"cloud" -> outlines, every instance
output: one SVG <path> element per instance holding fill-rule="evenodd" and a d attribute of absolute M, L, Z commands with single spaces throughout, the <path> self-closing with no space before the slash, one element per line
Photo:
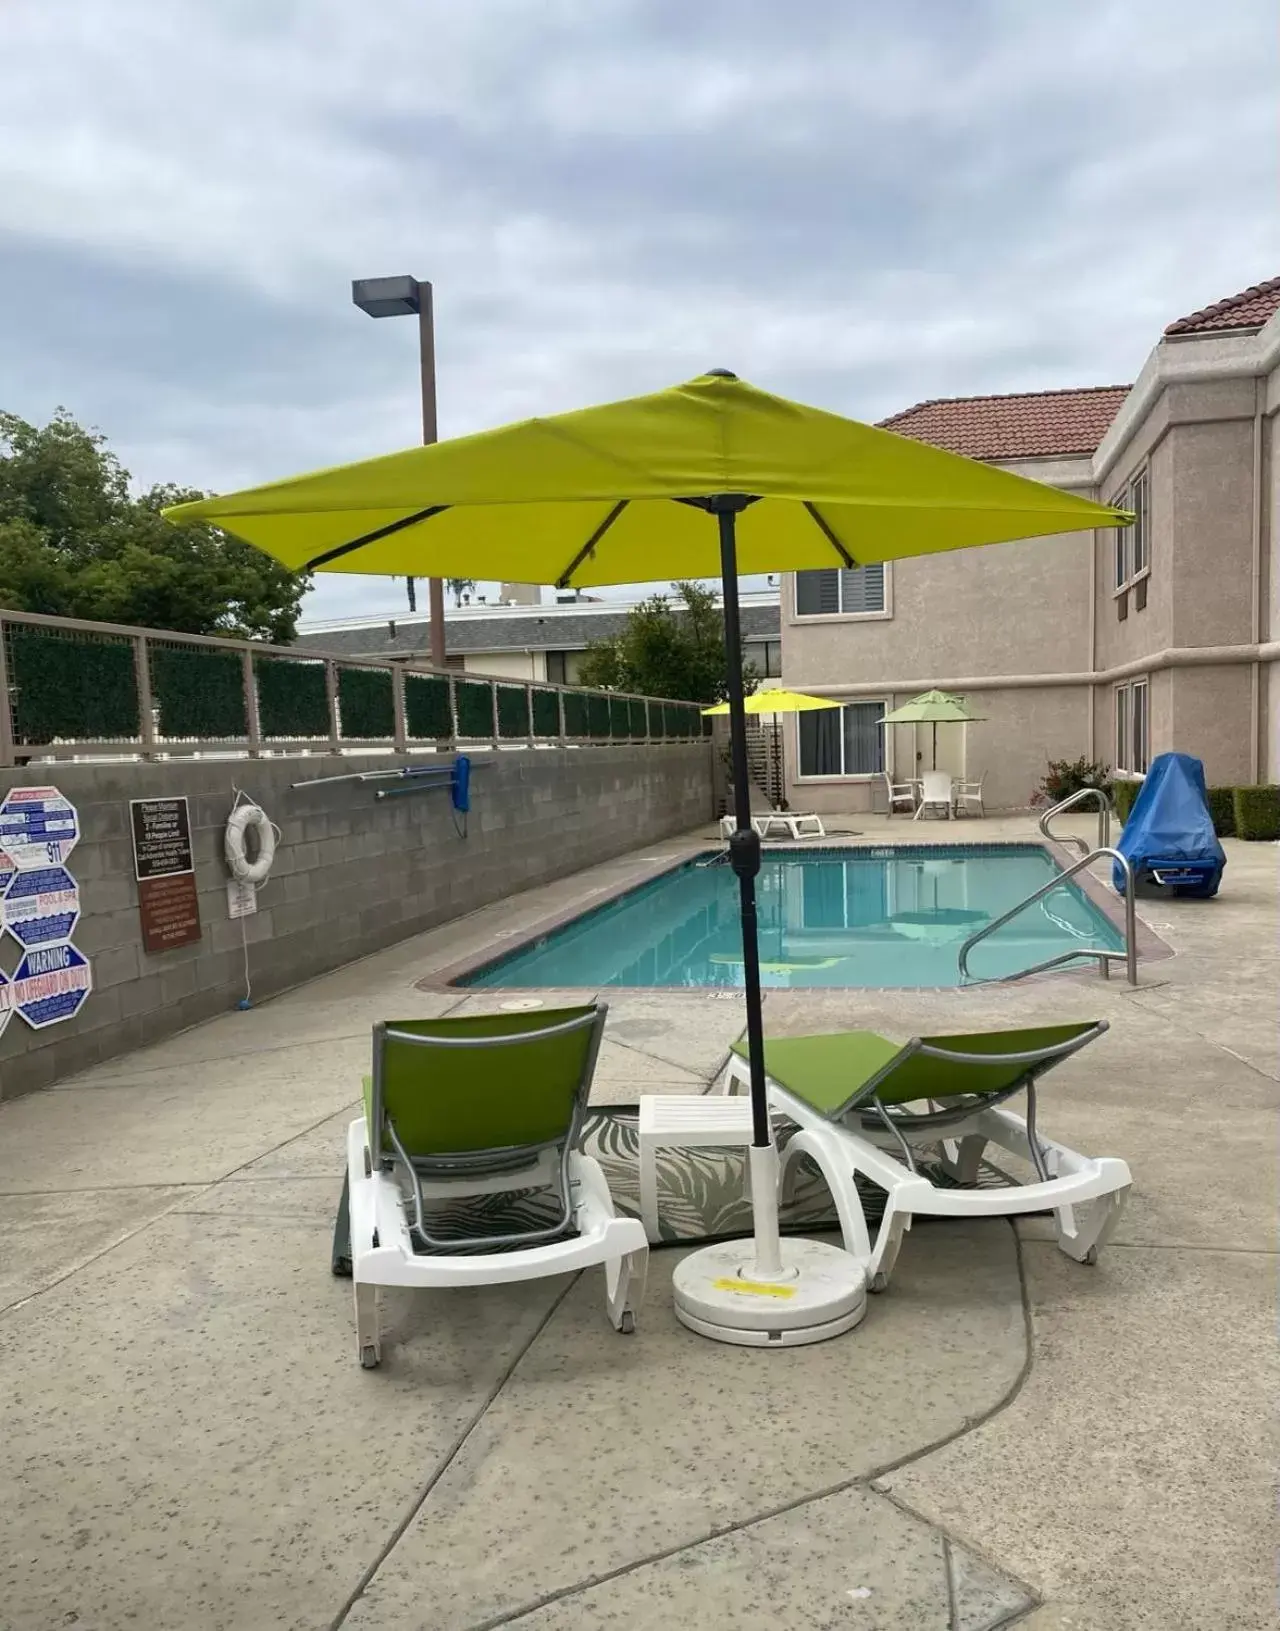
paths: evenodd
<path fill-rule="evenodd" d="M 926 396 L 1131 379 L 1167 320 L 1280 269 L 1272 0 L 1236 0 L 1208 25 L 1194 0 L 1080 0 L 1068 9 L 1004 0 L 903 0 L 891 8 L 818 0 L 785 9 L 771 0 L 387 0 L 361 9 L 337 0 L 112 0 L 0 0 L 1 406 L 38 419 L 60 402 L 103 428 L 137 477 L 223 489 L 412 442 L 418 421 L 415 347 L 408 322 L 371 322 L 349 305 L 350 278 L 411 271 L 436 283 L 442 431 L 447 434 L 655 387 L 721 364 L 774 389 L 872 419 Z M 399 586 L 336 579 L 315 592 L 315 615 L 398 607 Z"/>

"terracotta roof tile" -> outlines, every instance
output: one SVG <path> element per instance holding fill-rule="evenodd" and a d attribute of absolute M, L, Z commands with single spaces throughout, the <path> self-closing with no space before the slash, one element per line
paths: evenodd
<path fill-rule="evenodd" d="M 880 422 L 883 428 L 972 457 L 992 461 L 1093 454 L 1132 387 L 1122 385 L 924 401 Z"/>
<path fill-rule="evenodd" d="M 1168 325 L 1164 331 L 1166 335 L 1179 336 L 1211 333 L 1227 330 L 1258 330 L 1280 309 L 1280 276 L 1248 287 L 1239 293 L 1194 312 Z"/>

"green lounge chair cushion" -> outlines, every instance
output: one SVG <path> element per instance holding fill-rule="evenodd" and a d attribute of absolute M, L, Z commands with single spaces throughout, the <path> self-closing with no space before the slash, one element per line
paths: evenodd
<path fill-rule="evenodd" d="M 493 1047 L 420 1047 L 385 1035 L 382 1074 L 383 1107 L 409 1157 L 425 1157 L 547 1144 L 563 1139 L 569 1132 L 595 1035 L 590 1025 L 558 1037 L 520 1041 L 521 1037 L 597 1011 L 592 1004 L 584 1007 L 386 1022 L 387 1029 L 444 1041 L 462 1037 L 492 1040 Z M 373 1082 L 364 1079 L 365 1110 L 372 1144 Z M 384 1129 L 383 1152 L 392 1150 Z"/>
<path fill-rule="evenodd" d="M 827 1117 L 839 1115 L 860 1098 L 868 1101 L 873 1090 L 884 1104 L 901 1104 L 964 1094 L 993 1095 L 1007 1091 L 1026 1075 L 1029 1063 L 994 1060 L 990 1065 L 935 1058 L 865 1030 L 819 1035 L 765 1039 L 765 1070 L 783 1089 Z M 920 1038 L 925 1045 L 955 1053 L 1017 1055 L 1042 1053 L 1073 1040 L 1094 1028 L 1094 1022 L 968 1034 Z M 734 1053 L 746 1058 L 745 1042 L 734 1045 Z"/>

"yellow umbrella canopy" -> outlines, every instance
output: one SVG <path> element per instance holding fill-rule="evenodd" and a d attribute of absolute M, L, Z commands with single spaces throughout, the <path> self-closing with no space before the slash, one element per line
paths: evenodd
<path fill-rule="evenodd" d="M 749 715 L 771 715 L 841 707 L 841 703 L 835 699 L 818 697 L 778 688 L 757 691 L 744 699 L 744 712 Z M 730 714 L 730 703 L 724 702 L 701 709 L 703 716 L 721 716 Z"/>
<path fill-rule="evenodd" d="M 751 1162 L 757 1279 L 784 1278 L 776 1210 L 777 1164 L 766 1099 L 755 883 L 761 848 L 750 822 L 746 728 L 740 664 L 739 574 L 857 566 L 997 542 L 1128 524 L 1128 514 L 849 419 L 760 391 L 722 370 L 640 398 L 522 423 L 167 509 L 167 520 L 212 522 L 299 570 L 492 579 L 575 586 L 719 576 L 723 586 L 728 692 L 736 823 L 729 854 L 739 885 L 746 1027 L 753 1120 Z M 819 1278 L 803 1274 L 801 1305 L 818 1330 L 823 1276 L 833 1288 L 847 1272 L 828 1258 Z M 723 1305 L 723 1279 L 693 1255 L 680 1266 L 703 1289 L 687 1297 L 690 1320 L 702 1294 Z M 699 1327 L 740 1341 L 741 1310 L 719 1326 L 708 1315 Z"/>
<path fill-rule="evenodd" d="M 749 494 L 735 525 L 736 569 L 745 574 L 865 564 L 1013 539 L 1125 524 L 1125 513 L 897 435 L 769 394 L 728 375 L 712 373 L 651 395 L 521 423 L 170 508 L 167 520 L 212 522 L 296 569 L 508 580 L 578 586 L 720 576 L 722 563 L 717 530 L 689 499 Z"/>

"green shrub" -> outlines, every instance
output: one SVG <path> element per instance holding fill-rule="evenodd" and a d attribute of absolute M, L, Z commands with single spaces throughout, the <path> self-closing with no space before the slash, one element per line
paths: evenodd
<path fill-rule="evenodd" d="M 1216 834 L 1220 837 L 1234 836 L 1236 831 L 1235 818 L 1235 789 L 1230 787 L 1207 788 L 1207 801 Z"/>
<path fill-rule="evenodd" d="M 1263 841 L 1280 839 L 1280 786 L 1250 786 L 1234 788 L 1234 823 L 1236 836 L 1244 840 Z"/>
<path fill-rule="evenodd" d="M 1111 796 L 1114 810 L 1122 826 L 1128 820 L 1142 783 L 1122 780 L 1112 783 Z"/>
<path fill-rule="evenodd" d="M 1041 785 L 1041 793 L 1053 805 L 1088 787 L 1099 788 L 1110 796 L 1112 792 L 1110 768 L 1104 764 L 1091 762 L 1082 757 L 1074 761 L 1050 761 Z"/>

